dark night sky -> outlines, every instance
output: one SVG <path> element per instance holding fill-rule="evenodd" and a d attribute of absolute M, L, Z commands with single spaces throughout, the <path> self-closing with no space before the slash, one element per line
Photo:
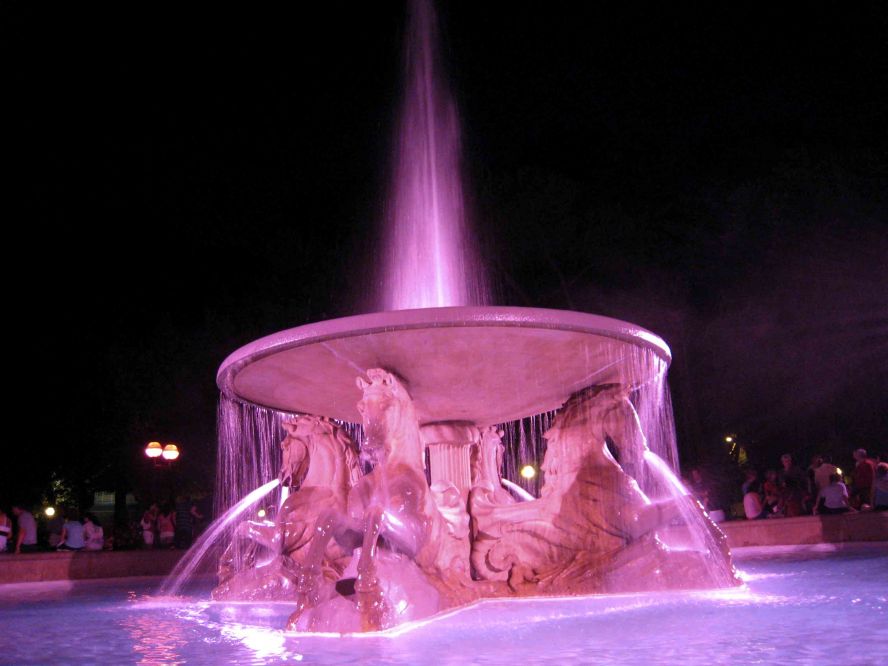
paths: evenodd
<path fill-rule="evenodd" d="M 497 289 L 496 302 L 583 310 L 631 320 L 660 333 L 674 349 L 671 375 L 681 450 L 686 461 L 705 460 L 725 432 L 738 432 L 760 464 L 775 464 L 778 453 L 825 448 L 845 456 L 855 446 L 888 450 L 888 10 L 883 3 L 833 4 L 826 8 L 780 3 L 733 3 L 717 11 L 664 2 L 656 8 L 612 4 L 452 2 L 441 8 L 447 58 L 463 121 L 466 182 L 472 216 Z M 398 101 L 404 6 L 400 2 L 330 3 L 285 14 L 254 7 L 62 4 L 55 7 L 19 2 L 2 6 L 6 155 L 11 174 L 7 211 L 8 265 L 23 260 L 7 277 L 14 340 L 8 369 L 21 436 L 9 441 L 18 470 L 7 487 L 10 498 L 42 487 L 51 471 L 107 485 L 107 475 L 131 469 L 149 438 L 181 441 L 184 471 L 212 483 L 217 367 L 229 352 L 259 336 L 311 321 L 368 310 Z"/>

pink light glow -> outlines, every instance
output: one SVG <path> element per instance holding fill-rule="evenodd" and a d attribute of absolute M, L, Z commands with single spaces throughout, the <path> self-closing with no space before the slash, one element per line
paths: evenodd
<path fill-rule="evenodd" d="M 227 511 L 211 525 L 178 563 L 165 582 L 160 591 L 161 596 L 175 596 L 179 594 L 182 586 L 193 574 L 211 547 L 218 542 L 220 534 L 233 525 L 235 521 L 248 509 L 279 485 L 280 480 L 274 479 L 254 490 Z"/>
<path fill-rule="evenodd" d="M 482 304 L 486 302 L 486 289 L 477 255 L 466 226 L 460 170 L 460 129 L 456 106 L 438 71 L 436 18 L 429 0 L 414 0 L 411 4 L 411 15 L 406 48 L 407 77 L 400 122 L 394 185 L 388 220 L 387 255 L 384 278 L 384 309 L 389 310 L 459 305 Z"/>

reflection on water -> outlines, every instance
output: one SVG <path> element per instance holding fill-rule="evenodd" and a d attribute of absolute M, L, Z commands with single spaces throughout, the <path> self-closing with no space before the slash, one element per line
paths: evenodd
<path fill-rule="evenodd" d="M 132 648 L 138 659 L 137 664 L 164 664 L 177 665 L 186 663 L 186 658 L 182 651 L 188 643 L 188 639 L 182 623 L 172 618 L 165 619 L 154 614 L 144 615 L 136 612 L 127 615 L 118 621 L 119 625 L 125 628 L 132 640 Z"/>

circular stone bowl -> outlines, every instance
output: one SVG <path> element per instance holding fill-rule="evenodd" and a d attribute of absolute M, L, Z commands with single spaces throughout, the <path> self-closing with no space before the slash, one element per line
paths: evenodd
<path fill-rule="evenodd" d="M 397 375 L 411 394 L 420 422 L 467 421 L 483 426 L 511 421 L 560 407 L 571 394 L 590 385 L 616 382 L 641 385 L 663 373 L 671 360 L 670 349 L 660 337 L 636 325 L 598 315 L 547 309 L 482 306 L 404 310 L 358 315 L 309 324 L 261 338 L 235 351 L 221 364 L 216 383 L 228 396 L 280 411 L 319 415 L 350 422 L 361 422 L 356 405 L 362 396 L 355 379 L 371 368 L 382 368 Z"/>

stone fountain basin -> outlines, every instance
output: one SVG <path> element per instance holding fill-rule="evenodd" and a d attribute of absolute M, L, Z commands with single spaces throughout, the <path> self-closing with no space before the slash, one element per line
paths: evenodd
<path fill-rule="evenodd" d="M 351 422 L 361 422 L 356 405 L 362 394 L 354 380 L 369 368 L 382 368 L 401 377 L 411 394 L 421 423 L 444 421 L 469 421 L 481 426 L 510 421 L 560 407 L 572 393 L 592 384 L 619 382 L 640 385 L 660 375 L 672 360 L 669 348 L 660 337 L 634 324 L 596 315 L 550 309 L 477 306 L 403 310 L 359 315 L 313 323 L 279 332 L 250 343 L 231 354 L 218 369 L 217 386 L 232 397 L 280 411 L 320 415 Z"/>

